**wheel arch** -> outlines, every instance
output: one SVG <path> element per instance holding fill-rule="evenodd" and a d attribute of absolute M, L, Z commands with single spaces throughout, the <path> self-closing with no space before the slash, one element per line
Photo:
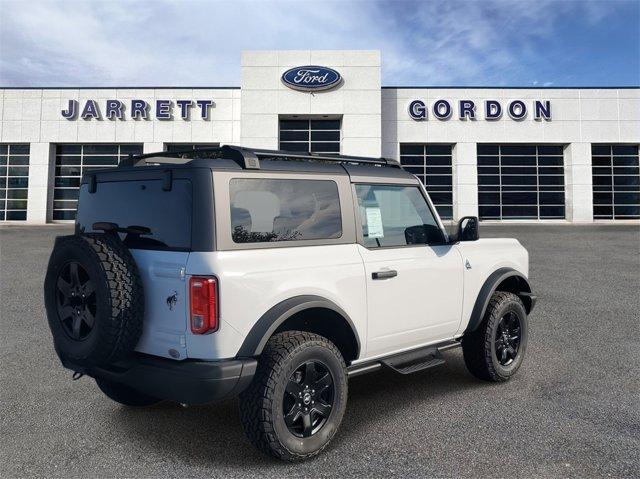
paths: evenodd
<path fill-rule="evenodd" d="M 525 276 L 521 273 L 512 268 L 504 267 L 493 272 L 487 279 L 481 288 L 477 298 L 475 302 L 467 328 L 465 329 L 465 333 L 476 330 L 482 321 L 492 295 L 496 291 L 505 291 L 514 293 L 522 300 L 527 314 L 531 312 L 535 304 L 536 297 L 533 293 L 529 282 Z"/>
<path fill-rule="evenodd" d="M 296 330 L 312 332 L 323 336 L 332 341 L 341 352 L 347 364 L 359 357 L 361 345 L 358 334 L 353 322 L 347 313 L 332 301 L 322 297 L 313 295 L 302 295 L 287 299 L 277 304 L 264 313 L 250 330 L 235 357 L 250 357 L 260 355 L 264 347 L 273 334 L 283 331 Z"/>

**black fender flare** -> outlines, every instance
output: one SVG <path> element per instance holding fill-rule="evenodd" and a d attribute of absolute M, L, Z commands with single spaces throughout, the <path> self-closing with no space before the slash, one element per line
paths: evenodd
<path fill-rule="evenodd" d="M 298 313 L 305 310 L 315 308 L 323 308 L 331 310 L 342 316 L 349 326 L 354 335 L 357 345 L 356 357 L 359 356 L 361 345 L 360 338 L 352 320 L 346 312 L 332 301 L 320 296 L 312 295 L 299 295 L 280 302 L 272 307 L 260 317 L 248 333 L 239 350 L 236 357 L 250 357 L 260 355 L 264 347 L 269 339 L 281 324 L 289 318 Z"/>
<path fill-rule="evenodd" d="M 513 277 L 517 278 L 517 289 L 512 291 L 523 300 L 527 314 L 531 312 L 535 303 L 536 297 L 532 292 L 529 282 L 525 276 L 521 273 L 512 268 L 504 267 L 493 272 L 486 280 L 480 290 L 474 305 L 469 322 L 464 332 L 467 333 L 476 330 L 482 321 L 490 300 L 493 294 L 504 280 Z"/>

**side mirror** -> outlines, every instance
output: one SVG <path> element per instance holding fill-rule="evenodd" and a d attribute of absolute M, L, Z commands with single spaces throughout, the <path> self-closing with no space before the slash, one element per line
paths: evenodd
<path fill-rule="evenodd" d="M 458 224 L 457 233 L 456 237 L 457 241 L 475 241 L 479 239 L 479 222 L 478 217 L 472 216 L 465 216 L 459 220 Z"/>
<path fill-rule="evenodd" d="M 435 225 L 423 224 L 425 225 L 418 225 L 409 227 L 405 229 L 405 239 L 407 244 L 425 244 L 434 245 L 443 243 L 443 237 L 441 229 Z"/>

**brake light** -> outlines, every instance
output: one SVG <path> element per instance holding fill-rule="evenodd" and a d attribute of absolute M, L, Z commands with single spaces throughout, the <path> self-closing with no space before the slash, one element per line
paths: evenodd
<path fill-rule="evenodd" d="M 204 334 L 218 330 L 217 303 L 217 283 L 215 278 L 209 277 L 197 277 L 195 276 L 190 278 L 189 286 L 190 292 L 190 323 L 191 331 L 195 334 Z"/>

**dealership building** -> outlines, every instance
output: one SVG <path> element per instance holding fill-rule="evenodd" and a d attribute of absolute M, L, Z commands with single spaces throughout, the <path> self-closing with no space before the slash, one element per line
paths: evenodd
<path fill-rule="evenodd" d="M 391 86 L 381 85 L 381 57 L 379 51 L 252 51 L 241 54 L 241 86 L 228 87 L 114 88 L 0 88 L 0 220 L 4 223 L 45 223 L 74 220 L 81 174 L 92 169 L 111 168 L 130 154 L 180 150 L 229 144 L 260 148 L 393 158 L 399 161 L 425 185 L 443 219 L 454 219 L 475 214 L 485 221 L 574 222 L 637 222 L 640 218 L 640 88 L 540 88 Z"/>

